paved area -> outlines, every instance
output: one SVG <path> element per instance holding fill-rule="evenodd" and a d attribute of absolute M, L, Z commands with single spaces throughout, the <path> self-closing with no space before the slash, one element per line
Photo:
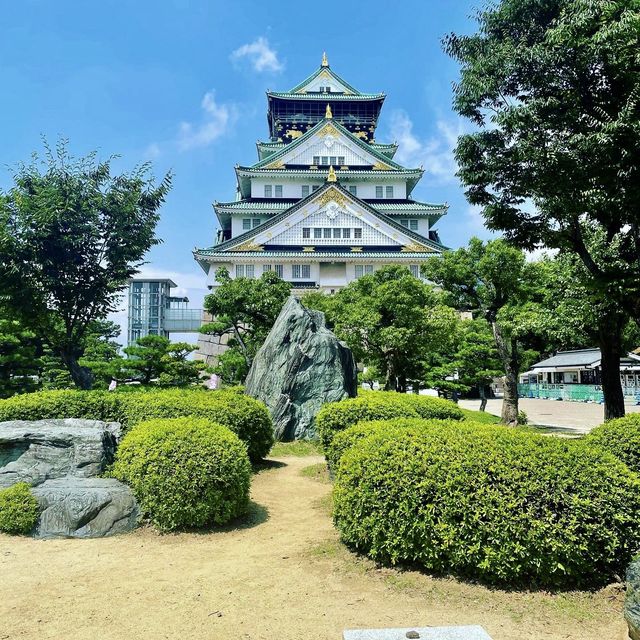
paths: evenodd
<path fill-rule="evenodd" d="M 523 398 L 519 402 L 520 409 L 525 411 L 531 424 L 568 429 L 581 433 L 586 433 L 599 424 L 603 422 L 604 417 L 603 406 L 599 404 Z M 502 404 L 501 399 L 488 400 L 487 412 L 500 416 Z M 459 404 L 462 408 L 478 410 L 479 406 L 479 400 L 461 400 Z M 627 413 L 640 412 L 640 406 L 627 403 L 626 408 Z"/>

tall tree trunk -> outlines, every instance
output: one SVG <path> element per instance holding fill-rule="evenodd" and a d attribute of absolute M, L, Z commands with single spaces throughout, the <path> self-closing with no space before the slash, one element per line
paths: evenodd
<path fill-rule="evenodd" d="M 502 423 L 513 426 L 518 425 L 518 400 L 517 383 L 519 370 L 517 342 L 514 338 L 509 339 L 504 336 L 502 329 L 494 319 L 491 323 L 497 349 L 505 371 L 503 403 L 502 407 L 501 418 Z"/>
<path fill-rule="evenodd" d="M 480 385 L 479 383 L 479 393 L 481 401 L 480 407 L 479 410 L 480 412 L 484 412 L 486 408 L 487 402 L 486 392 L 485 385 L 481 383 Z"/>
<path fill-rule="evenodd" d="M 79 364 L 77 356 L 73 353 L 63 350 L 62 349 L 60 356 L 70 374 L 73 381 L 76 386 L 83 390 L 91 390 L 93 383 L 93 375 L 90 369 Z"/>
<path fill-rule="evenodd" d="M 604 421 L 625 416 L 624 398 L 620 375 L 620 360 L 622 353 L 622 341 L 621 337 L 624 321 L 617 312 L 602 313 L 598 320 L 598 341 L 601 352 L 601 372 L 604 401 Z"/>
<path fill-rule="evenodd" d="M 387 359 L 387 367 L 385 384 L 384 389 L 386 391 L 396 391 L 398 387 L 398 382 L 393 361 L 392 359 Z"/>

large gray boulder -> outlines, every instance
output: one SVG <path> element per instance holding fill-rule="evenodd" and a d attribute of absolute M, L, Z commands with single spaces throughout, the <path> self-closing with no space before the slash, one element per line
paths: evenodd
<path fill-rule="evenodd" d="M 34 421 L 13 421 L 0 423 L 0 488 L 6 488 L 18 482 L 27 482 L 34 487 L 48 480 L 67 476 L 86 477 L 94 477 L 100 474 L 113 459 L 120 434 L 120 425 L 116 423 L 107 423 L 93 420 L 71 419 L 53 419 Z"/>
<path fill-rule="evenodd" d="M 640 559 L 637 559 L 628 566 L 626 574 L 626 596 L 624 606 L 624 616 L 627 622 L 629 630 L 629 638 L 632 640 L 640 640 Z"/>
<path fill-rule="evenodd" d="M 285 304 L 265 342 L 256 355 L 246 381 L 246 393 L 264 402 L 269 409 L 274 423 L 275 436 L 277 440 L 311 439 L 315 436 L 315 417 L 322 404 L 357 396 L 357 370 L 351 350 L 326 328 L 324 313 L 308 309 L 292 296 Z"/>
<path fill-rule="evenodd" d="M 137 503 L 129 487 L 114 479 L 102 478 L 87 478 L 70 476 L 46 481 L 31 490 L 40 504 L 41 513 L 34 535 L 40 538 L 58 538 L 62 537 L 87 538 L 107 536 L 132 530 L 137 524 L 139 513 Z"/>

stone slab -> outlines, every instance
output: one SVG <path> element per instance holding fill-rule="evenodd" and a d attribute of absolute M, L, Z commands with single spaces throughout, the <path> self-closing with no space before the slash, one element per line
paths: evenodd
<path fill-rule="evenodd" d="M 99 475 L 112 460 L 120 434 L 120 424 L 93 420 L 73 419 L 53 419 L 49 420 L 0 422 L 0 488 L 7 488 L 18 482 L 26 482 L 32 486 L 36 486 L 48 480 L 67 476 L 84 477 L 93 477 Z"/>
<path fill-rule="evenodd" d="M 486 631 L 479 625 L 470 625 L 468 626 L 444 627 L 417 627 L 378 629 L 344 630 L 343 635 L 343 640 L 462 640 L 492 640 Z"/>
<path fill-rule="evenodd" d="M 90 538 L 107 536 L 132 530 L 136 527 L 139 514 L 138 506 L 130 488 L 114 479 L 66 477 L 47 481 L 32 489 L 42 511 L 33 536 L 40 538 Z"/>

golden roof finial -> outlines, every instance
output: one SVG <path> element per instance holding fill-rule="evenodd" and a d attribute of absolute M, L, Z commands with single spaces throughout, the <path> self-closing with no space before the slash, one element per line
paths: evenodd
<path fill-rule="evenodd" d="M 327 182 L 337 182 L 337 178 L 336 173 L 332 165 L 330 165 L 327 180 Z"/>
<path fill-rule="evenodd" d="M 326 106 L 325 118 L 328 119 L 332 119 L 332 111 L 329 103 Z"/>
<path fill-rule="evenodd" d="M 329 65 L 327 57 L 326 52 L 323 52 L 321 66 L 324 67 L 329 67 Z"/>

